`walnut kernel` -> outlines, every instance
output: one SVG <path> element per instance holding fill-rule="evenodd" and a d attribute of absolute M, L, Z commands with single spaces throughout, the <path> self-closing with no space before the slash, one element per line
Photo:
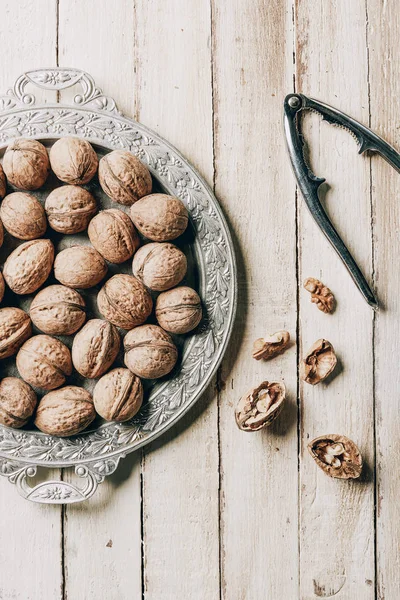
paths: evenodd
<path fill-rule="evenodd" d="M 252 389 L 240 399 L 235 412 L 236 423 L 239 428 L 244 431 L 256 431 L 271 424 L 281 412 L 286 393 L 285 386 L 282 382 L 272 382 L 264 381 L 257 387 Z"/>
<path fill-rule="evenodd" d="M 303 284 L 305 289 L 310 292 L 311 296 L 311 302 L 316 304 L 319 310 L 325 313 L 332 313 L 335 307 L 335 299 L 333 294 L 329 288 L 325 286 L 322 282 L 317 279 L 313 278 L 307 278 Z"/>
<path fill-rule="evenodd" d="M 290 343 L 290 336 L 289 332 L 283 330 L 275 333 L 265 338 L 256 339 L 253 345 L 253 358 L 260 360 L 262 359 L 267 360 L 271 359 L 285 351 Z"/>
<path fill-rule="evenodd" d="M 352 440 L 344 436 L 333 434 L 328 434 L 314 439 L 308 445 L 308 449 L 312 457 L 320 468 L 330 477 L 342 479 L 352 479 L 357 478 L 361 475 L 362 467 L 362 458 L 359 450 Z"/>
<path fill-rule="evenodd" d="M 310 349 L 305 357 L 300 364 L 300 377 L 306 382 L 312 385 L 316 385 L 328 377 L 334 369 L 337 363 L 336 355 L 333 347 L 330 342 L 324 339 L 318 339 Z"/>

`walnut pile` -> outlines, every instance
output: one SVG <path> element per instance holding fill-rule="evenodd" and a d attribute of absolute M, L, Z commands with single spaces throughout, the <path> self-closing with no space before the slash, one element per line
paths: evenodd
<path fill-rule="evenodd" d="M 327 313 L 332 313 L 335 307 L 335 299 L 333 294 L 330 289 L 317 279 L 313 278 L 307 278 L 304 282 L 303 286 L 306 290 L 310 292 L 311 296 L 311 302 L 315 303 L 320 311 Z"/>

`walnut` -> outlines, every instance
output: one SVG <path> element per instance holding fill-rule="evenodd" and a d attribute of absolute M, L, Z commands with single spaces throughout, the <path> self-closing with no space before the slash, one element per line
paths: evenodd
<path fill-rule="evenodd" d="M 132 418 L 140 409 L 143 399 L 143 388 L 140 379 L 134 374 L 127 369 L 121 368 L 116 368 L 105 375 L 98 381 L 94 389 L 93 398 L 96 411 L 102 417 L 108 421 L 124 422 Z"/>
<path fill-rule="evenodd" d="M 105 155 L 100 161 L 99 166 L 99 182 L 104 192 L 114 201 L 124 205 L 130 206 L 140 198 L 150 193 L 152 188 L 152 181 L 150 173 L 147 168 L 138 158 L 128 151 L 116 150 Z"/>
<path fill-rule="evenodd" d="M 37 401 L 37 397 L 35 393 L 27 383 L 16 377 L 6 377 L 0 383 L 0 423 L 8 427 L 19 428 L 24 426 L 28 421 L 32 415 L 36 407 Z"/>
<path fill-rule="evenodd" d="M 5 290 L 5 285 L 4 278 L 1 272 L 0 273 L 0 304 L 2 301 L 4 296 Z"/>
<path fill-rule="evenodd" d="M 93 248 L 89 246 L 72 246 L 61 251 L 56 257 L 54 264 L 54 277 L 64 285 L 69 287 L 85 289 L 90 288 L 98 284 L 106 275 L 108 268 L 102 256 Z"/>
<path fill-rule="evenodd" d="M 308 449 L 311 455 L 319 467 L 330 477 L 342 479 L 353 479 L 357 478 L 361 475 L 362 467 L 362 458 L 358 447 L 348 438 L 344 436 L 333 434 L 330 434 L 318 437 L 308 444 Z"/>
<path fill-rule="evenodd" d="M 305 289 L 311 293 L 311 302 L 316 304 L 319 310 L 325 313 L 332 313 L 335 307 L 335 299 L 333 294 L 330 289 L 317 279 L 313 278 L 307 278 L 303 285 Z"/>
<path fill-rule="evenodd" d="M 115 326 L 108 322 L 100 319 L 93 319 L 88 321 L 84 327 L 77 333 L 74 339 L 72 349 L 72 359 L 75 369 L 83 376 L 89 378 L 97 378 L 104 374 L 110 367 L 116 358 L 120 347 L 120 337 L 118 331 Z"/>
<path fill-rule="evenodd" d="M 101 212 L 91 220 L 88 230 L 88 235 L 92 244 L 99 253 L 109 262 L 119 264 L 124 262 L 131 258 L 140 244 L 139 236 L 129 216 L 121 210 L 115 209 L 109 209 Z"/>
<path fill-rule="evenodd" d="M 86 318 L 85 309 L 85 303 L 81 295 L 76 291 L 70 288 L 59 285 L 52 285 L 40 291 L 33 300 L 30 307 L 30 315 L 33 322 L 40 330 L 47 334 L 56 335 L 73 335 L 84 323 Z"/>
<path fill-rule="evenodd" d="M 286 393 L 285 386 L 282 382 L 272 382 L 264 381 L 257 387 L 252 389 L 240 399 L 235 412 L 236 423 L 239 428 L 244 431 L 256 431 L 271 424 L 281 412 Z"/>
<path fill-rule="evenodd" d="M 161 327 L 167 331 L 177 334 L 184 334 L 194 329 L 200 323 L 202 316 L 202 312 L 201 301 L 197 293 L 190 287 L 183 286 L 161 293 L 158 297 L 156 303 L 156 317 Z"/>
<path fill-rule="evenodd" d="M 173 240 L 179 236 L 186 230 L 188 222 L 188 213 L 183 203 L 177 198 L 164 194 L 153 194 L 143 198 L 134 204 L 131 208 L 131 217 L 138 230 L 146 237 L 151 240 L 161 242 Z"/>
<path fill-rule="evenodd" d="M 52 390 L 64 384 L 67 376 L 71 375 L 72 369 L 71 355 L 69 350 L 62 342 L 55 338 L 45 335 L 36 335 L 25 342 L 20 349 L 17 355 L 16 362 L 19 373 L 24 380 L 31 385 L 46 390 Z"/>
<path fill-rule="evenodd" d="M 54 247 L 51 241 L 47 239 L 40 239 L 26 242 L 17 247 L 9 256 L 4 265 L 3 274 L 6 282 L 13 292 L 21 295 L 34 293 L 46 281 L 51 271 L 54 259 Z"/>
<path fill-rule="evenodd" d="M 90 220 L 97 211 L 97 206 L 95 198 L 86 189 L 73 185 L 66 185 L 55 189 L 50 193 L 45 202 L 45 208 L 50 225 L 55 231 L 66 234 L 73 234 L 86 230 Z"/>
<path fill-rule="evenodd" d="M 124 361 L 129 370 L 141 377 L 145 379 L 152 379 L 159 378 L 167 374 L 172 370 L 176 363 L 178 354 L 177 349 L 170 336 L 164 330 L 157 326 L 148 324 L 133 329 L 127 333 L 124 339 L 124 344 L 125 354 Z"/>
<path fill-rule="evenodd" d="M 6 358 L 16 353 L 19 347 L 29 338 L 32 333 L 32 324 L 29 315 L 19 308 L 9 307 L 0 309 L 0 359 Z"/>
<path fill-rule="evenodd" d="M 4 197 L 6 194 L 6 187 L 7 187 L 6 183 L 6 179 L 3 168 L 2 167 L 0 163 L 0 199 L 4 198 Z"/>
<path fill-rule="evenodd" d="M 24 192 L 17 192 L 9 194 L 5 197 L 1 205 L 0 214 L 5 229 L 13 236 L 22 240 L 32 240 L 42 237 L 46 231 L 47 223 L 45 213 L 43 208 L 39 201 L 32 195 Z"/>
<path fill-rule="evenodd" d="M 124 274 L 117 274 L 110 278 L 104 285 L 100 291 L 97 298 L 97 302 L 100 313 L 112 323 L 124 329 L 129 330 L 145 322 L 152 310 L 153 301 L 149 293 L 140 281 L 132 276 Z"/>
<path fill-rule="evenodd" d="M 290 342 L 290 336 L 289 332 L 283 330 L 275 333 L 265 338 L 256 339 L 253 345 L 253 357 L 257 360 L 263 359 L 268 360 L 273 358 L 286 350 Z"/>
<path fill-rule="evenodd" d="M 84 430 L 94 420 L 96 415 L 91 394 L 84 389 L 76 386 L 66 386 L 45 395 L 39 403 L 36 414 L 35 423 L 39 430 L 50 435 L 65 437 L 75 435 Z"/>
<path fill-rule="evenodd" d="M 337 360 L 334 349 L 330 342 L 324 339 L 318 339 L 310 349 L 305 357 L 300 364 L 300 377 L 306 382 L 312 385 L 316 385 L 328 377 L 332 372 L 337 364 Z"/>
<path fill-rule="evenodd" d="M 174 245 L 170 243 L 160 243 L 154 242 L 146 245 L 139 249 L 134 257 L 132 265 L 133 274 L 149 288 L 156 291 L 165 291 L 179 284 L 186 274 L 187 268 L 187 261 L 186 257 L 182 251 Z"/>
<path fill-rule="evenodd" d="M 89 182 L 93 177 L 97 171 L 98 165 L 98 160 L 97 155 L 90 143 L 84 139 L 72 137 L 63 137 L 56 141 L 50 150 L 49 154 L 51 167 L 56 176 L 62 181 L 69 184 L 83 185 Z"/>
<path fill-rule="evenodd" d="M 25 190 L 35 190 L 41 187 L 45 182 L 49 174 L 50 166 L 48 155 L 45 147 L 36 140 L 20 138 L 11 143 L 7 148 L 3 160 L 3 169 L 9 183 L 17 188 Z"/>

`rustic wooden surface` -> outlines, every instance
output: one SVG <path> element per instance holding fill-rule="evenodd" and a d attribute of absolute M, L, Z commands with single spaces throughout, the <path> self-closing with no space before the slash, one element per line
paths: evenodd
<path fill-rule="evenodd" d="M 55 65 L 85 68 L 128 116 L 133 116 L 168 139 L 198 168 L 214 189 L 232 228 L 239 268 L 238 316 L 230 348 L 214 383 L 201 401 L 172 431 L 142 452 L 128 457 L 88 503 L 69 507 L 44 507 L 22 500 L 7 480 L 0 481 L 1 540 L 0 565 L 0 599 L 5 600 L 128 599 L 163 600 L 308 600 L 335 596 L 339 600 L 397 600 L 399 595 L 400 491 L 397 463 L 400 450 L 398 342 L 399 332 L 400 178 L 378 157 L 358 156 L 354 140 L 346 133 L 321 122 L 314 114 L 306 118 L 313 170 L 331 184 L 324 199 L 330 215 L 380 297 L 381 311 L 373 316 L 297 195 L 282 136 L 282 106 L 285 93 L 296 90 L 326 101 L 370 125 L 398 147 L 400 115 L 399 45 L 400 11 L 397 0 L 196 0 L 119 0 L 110 3 L 103 0 L 0 0 L 1 65 L 0 88 L 4 92 L 24 70 Z M 289 400 L 278 422 L 269 430 L 247 435 L 236 430 L 232 409 L 244 391 L 263 379 L 284 378 Z M 307 455 L 307 440 L 325 433 L 343 433 L 358 443 L 367 463 L 360 482 L 339 482 L 326 478 Z M 313 388 L 297 381 L 297 360 L 320 336 L 332 341 L 341 365 L 329 382 Z M 281 358 L 261 364 L 250 359 L 253 339 L 283 328 L 290 331 L 294 343 Z M 320 277 L 336 293 L 338 310 L 331 317 L 318 312 L 301 285 L 306 276 Z"/>

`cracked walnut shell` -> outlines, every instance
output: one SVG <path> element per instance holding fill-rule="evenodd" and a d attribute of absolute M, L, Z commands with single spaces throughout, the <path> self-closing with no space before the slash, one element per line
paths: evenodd
<path fill-rule="evenodd" d="M 120 337 L 118 331 L 115 326 L 108 322 L 100 319 L 93 319 L 88 321 L 84 327 L 77 333 L 74 339 L 72 347 L 72 359 L 75 369 L 83 376 L 89 378 L 97 378 L 104 374 L 111 366 L 117 357 L 120 347 Z"/>
<path fill-rule="evenodd" d="M 158 243 L 156 242 L 147 244 L 139 249 L 136 253 L 133 260 L 132 265 L 133 274 L 148 288 L 155 291 L 165 291 L 179 284 L 186 275 L 187 267 L 187 260 L 185 255 L 181 250 L 171 243 Z"/>
<path fill-rule="evenodd" d="M 96 415 L 92 397 L 90 393 L 84 389 L 76 386 L 67 386 L 51 392 L 44 396 L 39 403 L 36 414 L 35 423 L 39 430 L 50 435 L 65 437 L 75 435 L 84 430 L 94 420 Z"/>
<path fill-rule="evenodd" d="M 91 220 L 88 229 L 88 235 L 91 242 L 95 249 L 108 261 L 117 264 L 121 264 L 131 258 L 139 246 L 140 242 L 137 232 L 129 216 L 121 210 L 115 209 L 109 209 L 101 212 Z"/>
<path fill-rule="evenodd" d="M 18 352 L 16 360 L 17 367 L 20 374 L 23 379 L 32 386 L 47 390 L 52 390 L 64 384 L 67 376 L 71 375 L 72 369 L 71 355 L 69 350 L 62 342 L 55 338 L 45 335 L 36 335 L 25 342 Z"/>
<path fill-rule="evenodd" d="M 124 361 L 129 370 L 141 377 L 145 379 L 152 379 L 159 378 L 167 374 L 172 370 L 176 363 L 178 355 L 177 349 L 170 336 L 164 330 L 157 326 L 149 324 L 134 328 L 125 335 L 124 342 L 125 355 Z"/>
<path fill-rule="evenodd" d="M 7 148 L 3 160 L 3 169 L 9 183 L 19 189 L 26 190 L 35 190 L 41 187 L 45 182 L 49 173 L 50 165 L 48 155 L 45 147 L 38 141 L 31 139 L 25 139 L 21 138 L 14 140 Z"/>
<path fill-rule="evenodd" d="M 97 383 L 93 392 L 93 399 L 96 411 L 102 417 L 108 421 L 124 422 L 132 418 L 139 410 L 142 404 L 143 398 L 143 387 L 139 378 L 129 370 L 124 368 L 117 368 L 104 375 Z"/>
<path fill-rule="evenodd" d="M 40 291 L 33 300 L 30 307 L 30 314 L 32 321 L 37 328 L 47 334 L 54 335 L 71 335 L 77 331 L 84 323 L 86 318 L 85 303 L 81 295 L 73 289 L 60 285 L 52 285 Z"/>
<path fill-rule="evenodd" d="M 0 163 L 0 201 L 6 194 L 6 179 L 2 165 Z"/>
<path fill-rule="evenodd" d="M 98 165 L 98 160 L 97 155 L 90 143 L 86 140 L 80 138 L 70 137 L 64 137 L 57 140 L 51 148 L 49 155 L 51 167 L 56 176 L 62 181 L 69 184 L 80 185 L 87 184 L 93 177 L 97 171 Z"/>
<path fill-rule="evenodd" d="M 300 378 L 311 385 L 316 385 L 328 377 L 333 371 L 337 363 L 336 355 L 333 347 L 330 342 L 324 339 L 318 339 L 310 349 L 305 357 L 300 364 Z"/>
<path fill-rule="evenodd" d="M 22 192 L 17 192 L 7 195 L 3 200 L 0 210 L 0 214 L 4 227 L 10 234 L 18 239 L 25 240 L 32 240 L 42 237 L 46 231 L 47 223 L 44 209 L 40 203 L 33 195 Z"/>
<path fill-rule="evenodd" d="M 46 281 L 50 274 L 53 265 L 54 257 L 54 247 L 51 241 L 47 239 L 40 239 L 26 242 L 17 247 L 8 257 L 4 265 L 3 273 L 5 281 L 14 293 L 21 295 L 30 294 L 36 291 Z"/>
<path fill-rule="evenodd" d="M 281 412 L 286 393 L 285 386 L 282 382 L 272 382 L 264 381 L 257 387 L 252 389 L 240 399 L 235 411 L 235 415 L 237 426 L 244 431 L 256 431 L 271 424 Z"/>
<path fill-rule="evenodd" d="M 132 206 L 130 212 L 132 221 L 142 235 L 153 241 L 161 242 L 170 241 L 178 237 L 186 230 L 188 223 L 188 212 L 182 201 L 175 197 L 164 194 L 151 194 L 141 199 Z"/>
<path fill-rule="evenodd" d="M 158 297 L 156 303 L 156 317 L 160 326 L 170 333 L 181 334 L 187 333 L 195 328 L 200 322 L 202 318 L 202 308 L 200 298 L 196 291 L 189 287 L 185 286 L 181 286 L 161 293 Z"/>
<path fill-rule="evenodd" d="M 316 304 L 319 310 L 325 313 L 332 313 L 334 309 L 335 305 L 335 299 L 333 294 L 329 288 L 325 286 L 322 282 L 317 279 L 313 278 L 307 278 L 304 282 L 303 286 L 306 290 L 310 292 L 311 296 L 311 302 Z"/>
<path fill-rule="evenodd" d="M 88 289 L 98 284 L 106 275 L 108 268 L 102 256 L 93 248 L 89 246 L 72 246 L 61 251 L 56 257 L 54 264 L 54 274 L 56 279 L 65 286 L 73 288 Z"/>
<path fill-rule="evenodd" d="M 265 338 L 256 339 L 253 345 L 253 358 L 260 361 L 261 359 L 268 360 L 273 358 L 286 350 L 290 342 L 290 336 L 289 332 L 283 330 L 275 333 Z"/>
<path fill-rule="evenodd" d="M 0 309 L 0 359 L 6 358 L 16 353 L 19 347 L 29 338 L 32 333 L 32 324 L 29 315 L 19 308 L 9 307 Z"/>
<path fill-rule="evenodd" d="M 152 179 L 149 171 L 145 165 L 134 155 L 130 152 L 122 150 L 114 150 L 101 159 L 99 165 L 99 182 L 104 192 L 114 201 L 127 206 L 130 206 L 142 197 L 150 193 L 152 188 Z"/>
<path fill-rule="evenodd" d="M 58 232 L 66 234 L 72 234 L 81 232 L 87 229 L 88 224 L 97 211 L 97 206 L 95 198 L 86 189 L 73 185 L 65 185 L 53 190 L 46 199 L 45 204 L 45 209 L 51 228 Z"/>
<path fill-rule="evenodd" d="M 23 427 L 28 421 L 32 415 L 36 407 L 37 401 L 37 397 L 35 393 L 27 383 L 16 377 L 5 377 L 0 383 L 0 423 L 8 427 L 17 428 Z"/>
<path fill-rule="evenodd" d="M 124 274 L 117 274 L 110 278 L 101 289 L 97 297 L 97 302 L 100 313 L 113 324 L 126 330 L 129 330 L 145 322 L 152 310 L 153 303 L 149 292 L 139 280 L 132 276 Z"/>
<path fill-rule="evenodd" d="M 314 439 L 308 445 L 308 449 L 311 455 L 319 467 L 330 477 L 342 479 L 352 479 L 357 478 L 361 475 L 362 467 L 362 458 L 358 447 L 348 438 L 344 436 L 333 434 L 328 434 Z"/>

